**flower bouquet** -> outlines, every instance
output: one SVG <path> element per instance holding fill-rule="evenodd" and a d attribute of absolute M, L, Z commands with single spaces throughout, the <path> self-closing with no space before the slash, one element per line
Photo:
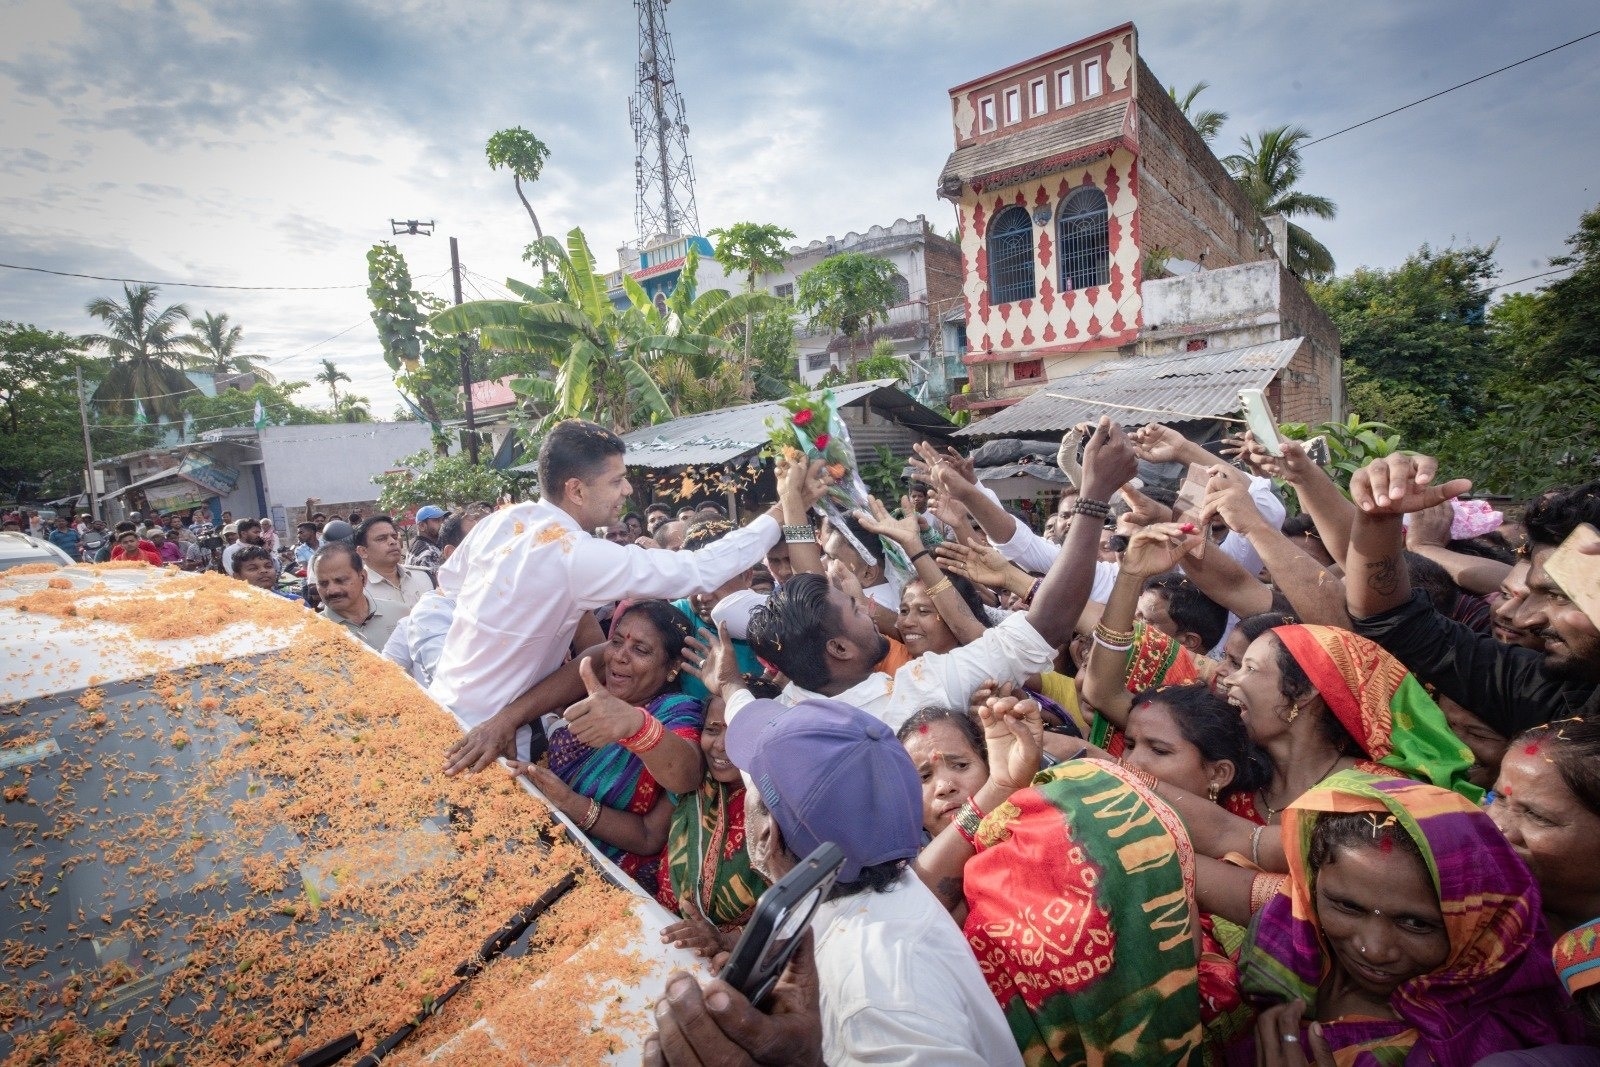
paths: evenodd
<path fill-rule="evenodd" d="M 824 390 L 820 395 L 810 394 L 789 397 L 781 402 L 788 413 L 787 418 L 767 420 L 771 451 L 777 455 L 803 456 L 807 462 L 823 460 L 828 480 L 826 492 L 817 507 L 870 565 L 875 564 L 881 555 L 902 580 L 912 572 L 911 565 L 898 545 L 884 538 L 876 538 L 878 546 L 870 547 L 859 542 L 842 520 L 843 516 L 857 510 L 870 511 L 870 494 L 858 471 L 847 425 L 840 416 L 837 401 L 831 390 Z"/>

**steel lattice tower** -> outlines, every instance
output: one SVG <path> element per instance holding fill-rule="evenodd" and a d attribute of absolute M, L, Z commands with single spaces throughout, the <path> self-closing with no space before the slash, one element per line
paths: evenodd
<path fill-rule="evenodd" d="M 692 164 L 687 145 L 688 128 L 682 99 L 675 84 L 673 49 L 665 21 L 666 0 L 636 0 L 639 50 L 635 93 L 630 99 L 630 111 L 636 146 L 636 231 L 641 244 L 661 235 L 699 234 Z"/>

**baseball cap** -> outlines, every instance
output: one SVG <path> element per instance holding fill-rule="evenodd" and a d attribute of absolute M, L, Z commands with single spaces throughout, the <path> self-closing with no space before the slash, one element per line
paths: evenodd
<path fill-rule="evenodd" d="M 836 700 L 806 700 L 790 707 L 773 700 L 754 700 L 738 712 L 728 727 L 726 742 L 729 758 L 750 777 L 776 822 L 790 851 L 803 857 L 825 842 L 834 842 L 846 855 L 838 879 L 845 884 L 857 880 L 863 867 L 916 856 L 921 847 L 922 825 L 921 783 L 911 758 L 886 723 L 851 705 Z"/>
<path fill-rule="evenodd" d="M 221 532 L 223 534 L 238 534 L 238 524 L 236 523 L 229 523 L 223 526 Z"/>
<path fill-rule="evenodd" d="M 419 523 L 433 519 L 442 519 L 447 517 L 447 512 L 439 506 L 429 504 L 419 508 L 415 517 L 415 521 Z"/>

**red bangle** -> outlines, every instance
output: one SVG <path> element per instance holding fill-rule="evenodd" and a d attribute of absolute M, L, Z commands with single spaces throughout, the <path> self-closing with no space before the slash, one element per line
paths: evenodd
<path fill-rule="evenodd" d="M 641 715 L 641 725 L 634 733 L 619 740 L 619 744 L 627 749 L 644 737 L 649 729 L 651 722 L 655 721 L 653 716 L 643 707 L 636 707 Z"/>
<path fill-rule="evenodd" d="M 665 737 L 665 726 L 641 707 L 645 722 L 637 732 L 618 742 L 621 746 L 637 755 L 642 755 L 656 748 Z"/>

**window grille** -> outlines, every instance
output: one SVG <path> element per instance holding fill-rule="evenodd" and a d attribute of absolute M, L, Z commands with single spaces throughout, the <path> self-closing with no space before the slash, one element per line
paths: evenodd
<path fill-rule="evenodd" d="M 1107 199 L 1100 189 L 1086 185 L 1074 191 L 1060 207 L 1058 222 L 1058 247 L 1060 258 L 1060 290 L 1065 291 L 1106 285 L 1109 280 L 1109 244 Z"/>
<path fill-rule="evenodd" d="M 1013 205 L 996 215 L 991 225 L 988 243 L 988 258 L 990 299 L 993 304 L 1004 304 L 1035 297 L 1035 277 L 1033 255 L 1032 226 L 1028 211 L 1024 207 Z"/>

